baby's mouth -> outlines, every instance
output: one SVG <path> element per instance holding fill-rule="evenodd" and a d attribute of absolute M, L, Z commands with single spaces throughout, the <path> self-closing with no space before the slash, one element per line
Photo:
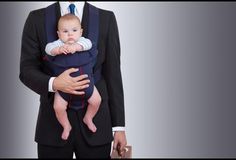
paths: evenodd
<path fill-rule="evenodd" d="M 73 38 L 69 38 L 68 41 L 74 41 L 74 39 Z"/>

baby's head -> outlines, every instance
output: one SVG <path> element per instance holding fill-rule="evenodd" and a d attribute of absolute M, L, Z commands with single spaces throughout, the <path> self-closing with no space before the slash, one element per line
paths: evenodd
<path fill-rule="evenodd" d="M 71 44 L 77 42 L 82 35 L 82 30 L 80 21 L 78 17 L 72 14 L 67 14 L 61 17 L 60 18 L 58 22 L 58 29 L 57 33 L 60 40 L 61 40 L 65 43 Z"/>

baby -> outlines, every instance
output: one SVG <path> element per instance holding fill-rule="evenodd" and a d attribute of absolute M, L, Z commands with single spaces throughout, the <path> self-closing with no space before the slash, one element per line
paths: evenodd
<path fill-rule="evenodd" d="M 57 32 L 59 39 L 53 42 L 47 44 L 45 50 L 48 55 L 56 57 L 56 56 L 60 56 L 64 55 L 68 56 L 72 54 L 83 54 L 87 53 L 83 51 L 87 51 L 91 49 L 92 45 L 91 41 L 89 39 L 82 37 L 82 30 L 80 21 L 78 17 L 72 14 L 66 14 L 59 19 L 58 24 L 58 30 Z M 54 103 L 53 105 L 56 115 L 57 119 L 63 128 L 62 139 L 67 140 L 71 129 L 72 128 L 68 119 L 66 110 L 68 105 L 70 104 L 71 96 L 65 93 L 55 91 Z M 87 109 L 83 121 L 88 127 L 92 132 L 96 132 L 97 129 L 95 125 L 92 121 L 97 112 L 101 102 L 101 97 L 94 84 L 93 83 L 93 79 L 90 79 L 89 87 L 85 91 L 85 96 L 87 99 L 88 104 Z M 89 65 L 91 69 L 92 70 L 93 65 Z M 75 53 L 79 51 L 81 53 Z M 89 78 L 93 78 L 90 75 Z"/>

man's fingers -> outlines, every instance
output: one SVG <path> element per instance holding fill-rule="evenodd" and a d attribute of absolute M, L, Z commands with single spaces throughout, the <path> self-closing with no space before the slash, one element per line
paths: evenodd
<path fill-rule="evenodd" d="M 81 90 L 89 87 L 89 85 L 88 84 L 84 85 L 75 87 L 75 90 Z"/>
<path fill-rule="evenodd" d="M 81 75 L 76 77 L 73 77 L 74 82 L 77 82 L 82 80 L 88 78 L 88 75 L 86 74 Z"/>
<path fill-rule="evenodd" d="M 61 87 L 59 87 L 59 90 L 64 91 L 64 92 L 76 95 L 81 95 L 85 94 L 84 89 L 89 87 L 90 80 L 88 78 L 87 80 L 88 76 L 86 74 L 75 77 L 71 77 L 70 74 L 79 70 L 78 68 L 71 68 L 67 70 L 60 75 L 60 81 Z"/>
<path fill-rule="evenodd" d="M 72 94 L 77 95 L 82 95 L 86 93 L 83 91 L 72 91 Z"/>
<path fill-rule="evenodd" d="M 84 74 L 76 77 L 72 77 L 72 80 L 75 82 L 81 81 L 82 80 L 88 78 L 88 75 L 86 74 Z M 79 71 L 79 69 L 77 68 L 71 68 L 65 71 L 67 74 L 71 74 L 71 73 Z"/>
<path fill-rule="evenodd" d="M 90 80 L 88 79 L 80 81 L 78 81 L 74 82 L 74 85 L 72 86 L 76 87 L 85 85 L 90 83 Z"/>
<path fill-rule="evenodd" d="M 67 74 L 70 74 L 79 70 L 78 68 L 71 68 L 67 70 L 66 69 Z"/>
<path fill-rule="evenodd" d="M 127 151 L 125 149 L 125 145 L 123 144 L 121 144 L 119 150 L 119 154 L 123 156 L 123 154 Z"/>

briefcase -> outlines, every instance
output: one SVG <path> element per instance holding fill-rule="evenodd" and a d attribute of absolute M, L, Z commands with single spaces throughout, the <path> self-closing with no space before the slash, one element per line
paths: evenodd
<path fill-rule="evenodd" d="M 128 158 L 132 158 L 132 146 L 131 145 L 127 145 L 125 148 L 125 151 L 124 156 L 121 156 L 119 155 L 117 150 L 112 150 L 111 157 L 111 159 L 123 159 L 124 157 L 124 159 Z"/>

